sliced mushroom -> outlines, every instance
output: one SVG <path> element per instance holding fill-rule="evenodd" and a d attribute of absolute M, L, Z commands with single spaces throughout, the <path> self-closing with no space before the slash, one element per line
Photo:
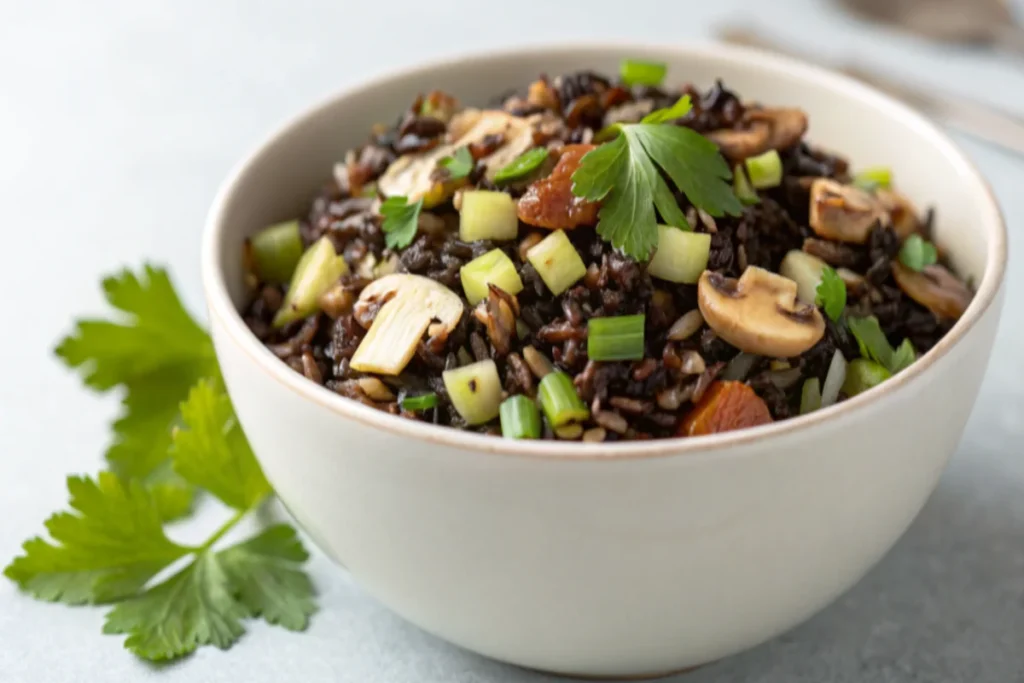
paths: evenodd
<path fill-rule="evenodd" d="M 740 161 L 763 153 L 771 149 L 779 150 L 791 147 L 799 141 L 807 130 L 808 122 L 806 114 L 799 109 L 787 108 L 752 108 L 747 111 L 744 117 L 746 127 L 738 129 L 723 129 L 710 132 L 707 136 L 718 145 L 725 156 L 734 161 Z"/>
<path fill-rule="evenodd" d="M 809 223 L 814 232 L 824 238 L 848 243 L 863 244 L 867 242 L 871 231 L 876 225 L 888 223 L 889 216 L 883 205 L 870 194 L 856 187 L 842 184 L 828 178 L 818 178 L 813 183 L 811 189 Z"/>
<path fill-rule="evenodd" d="M 361 291 L 358 304 L 380 307 L 369 330 L 351 359 L 351 368 L 363 372 L 372 372 L 385 375 L 398 375 L 412 358 L 421 339 L 432 323 L 441 325 L 446 332 L 451 332 L 457 325 L 463 313 L 463 305 L 459 296 L 441 284 L 425 277 L 403 273 L 389 275 L 374 281 Z"/>
<path fill-rule="evenodd" d="M 447 142 L 424 153 L 403 155 L 392 163 L 378 181 L 378 189 L 386 196 L 406 196 L 412 201 L 423 198 L 428 208 L 447 200 L 458 187 L 450 183 L 438 183 L 433 176 L 438 163 L 442 158 L 453 155 L 459 148 L 483 141 L 488 136 L 502 135 L 504 143 L 489 155 L 480 160 L 487 166 L 486 176 L 492 180 L 498 171 L 534 145 L 534 131 L 551 113 L 546 113 L 523 118 L 498 110 L 467 109 L 454 116 L 449 124 Z"/>
<path fill-rule="evenodd" d="M 956 320 L 962 315 L 970 303 L 973 295 L 967 287 L 944 267 L 937 264 L 931 265 L 918 272 L 905 267 L 897 259 L 891 263 L 894 278 L 901 289 L 913 300 L 929 309 L 933 313 L 941 318 Z"/>
<path fill-rule="evenodd" d="M 737 281 L 711 271 L 704 271 L 698 283 L 698 305 L 705 320 L 718 336 L 742 351 L 753 354 L 777 358 L 797 357 L 812 347 L 824 336 L 825 323 L 816 306 L 800 303 L 797 299 L 797 284 L 790 279 L 755 266 L 749 266 Z"/>
<path fill-rule="evenodd" d="M 921 225 L 916 207 L 905 195 L 890 189 L 878 188 L 875 192 L 875 196 L 889 214 L 890 220 L 896 233 L 902 240 L 912 234 L 920 231 Z"/>

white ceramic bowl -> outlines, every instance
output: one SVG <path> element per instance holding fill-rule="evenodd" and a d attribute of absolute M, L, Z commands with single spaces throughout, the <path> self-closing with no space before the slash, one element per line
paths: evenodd
<path fill-rule="evenodd" d="M 892 546 L 921 508 L 958 442 L 984 373 L 999 315 L 1007 241 L 999 210 L 983 179 L 943 132 L 905 106 L 840 75 L 765 53 L 722 46 L 664 47 L 601 44 L 485 53 L 396 73 L 338 95 L 306 111 L 271 136 L 226 181 L 208 218 L 203 249 L 203 274 L 217 354 L 240 420 L 277 494 L 312 538 L 372 595 L 413 623 L 451 642 L 491 657 L 542 670 L 593 676 L 648 675 L 699 665 L 756 645 L 804 621 L 853 585 Z M 855 164 L 890 164 L 901 188 L 921 205 L 937 208 L 936 240 L 950 250 L 956 267 L 977 282 L 977 297 L 949 335 L 905 373 L 851 400 L 808 416 L 744 431 L 685 440 L 600 444 L 509 441 L 418 423 L 377 412 L 313 384 L 281 363 L 250 334 L 236 312 L 244 300 L 239 252 L 243 238 L 267 224 L 299 215 L 346 149 L 363 141 L 371 124 L 396 116 L 417 92 L 439 87 L 475 104 L 536 77 L 584 68 L 613 73 L 623 56 L 667 61 L 671 80 L 709 86 L 717 76 L 747 99 L 801 107 L 811 116 L 810 140 L 848 155 Z"/>

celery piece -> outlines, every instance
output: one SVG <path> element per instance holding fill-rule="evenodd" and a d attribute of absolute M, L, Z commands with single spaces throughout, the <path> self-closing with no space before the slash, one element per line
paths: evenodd
<path fill-rule="evenodd" d="M 741 202 L 746 205 L 758 204 L 760 200 L 755 190 L 750 183 L 742 164 L 739 164 L 734 167 L 733 186 L 734 193 Z"/>
<path fill-rule="evenodd" d="M 480 190 L 464 192 L 461 200 L 459 233 L 462 241 L 493 240 L 514 240 L 518 235 L 518 221 L 516 204 L 510 195 L 503 192 Z"/>
<path fill-rule="evenodd" d="M 319 297 L 342 276 L 349 272 L 343 256 L 337 255 L 330 240 L 325 236 L 309 247 L 298 261 L 282 305 L 273 322 L 274 327 L 281 327 L 289 323 L 309 316 L 317 311 Z"/>
<path fill-rule="evenodd" d="M 706 233 L 689 232 L 674 227 L 659 225 L 658 230 L 659 239 L 657 251 L 648 264 L 648 273 L 655 277 L 671 282 L 693 284 L 697 282 L 707 265 L 710 253 L 711 235 Z"/>
<path fill-rule="evenodd" d="M 853 396 L 880 384 L 891 377 L 891 373 L 879 363 L 864 358 L 860 358 L 849 362 L 845 379 L 842 388 L 843 392 L 849 396 Z"/>
<path fill-rule="evenodd" d="M 299 221 L 295 220 L 270 226 L 262 230 L 251 239 L 252 252 L 256 274 L 264 282 L 282 284 L 289 281 L 303 253 L 303 246 L 299 226 Z"/>
<path fill-rule="evenodd" d="M 493 284 L 512 295 L 518 294 L 523 288 L 523 284 L 512 260 L 500 249 L 496 248 L 474 259 L 461 268 L 460 275 L 463 288 L 466 297 L 470 304 L 474 305 L 488 297 L 488 285 Z"/>
<path fill-rule="evenodd" d="M 623 83 L 628 86 L 639 85 L 643 86 L 656 87 L 661 85 L 667 73 L 667 64 L 660 62 L 654 62 L 631 59 L 624 59 L 620 64 L 620 77 Z"/>
<path fill-rule="evenodd" d="M 801 415 L 810 413 L 821 408 L 822 400 L 820 386 L 820 380 L 816 377 L 806 379 L 802 387 L 800 406 L 799 410 Z"/>
<path fill-rule="evenodd" d="M 497 417 L 502 399 L 502 388 L 495 361 L 488 359 L 457 368 L 443 371 L 442 378 L 450 400 L 458 413 L 470 425 L 477 425 L 485 423 Z"/>
<path fill-rule="evenodd" d="M 752 186 L 757 189 L 766 189 L 776 187 L 781 184 L 783 175 L 782 163 L 777 151 L 770 150 L 762 154 L 745 160 L 746 169 Z"/>
<path fill-rule="evenodd" d="M 527 259 L 533 266 L 552 293 L 558 295 L 565 291 L 586 274 L 586 267 L 580 256 L 563 230 L 557 230 L 532 247 L 527 253 Z"/>
<path fill-rule="evenodd" d="M 892 178 L 892 170 L 888 167 L 870 167 L 856 173 L 853 180 L 853 184 L 860 188 L 868 191 L 872 191 L 878 188 L 887 189 L 891 186 Z"/>

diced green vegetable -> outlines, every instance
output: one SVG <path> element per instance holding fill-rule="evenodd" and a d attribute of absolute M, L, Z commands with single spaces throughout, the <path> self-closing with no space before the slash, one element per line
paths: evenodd
<path fill-rule="evenodd" d="M 348 274 L 348 267 L 343 257 L 336 254 L 332 242 L 325 236 L 309 247 L 299 260 L 296 266 L 287 292 L 281 307 L 273 321 L 274 327 L 280 327 L 313 314 L 317 310 L 319 297 L 343 275 Z"/>
<path fill-rule="evenodd" d="M 630 86 L 638 85 L 647 86 L 659 86 L 663 81 L 667 73 L 667 67 L 665 63 L 628 59 L 624 59 L 620 65 L 620 77 L 623 83 Z"/>
<path fill-rule="evenodd" d="M 513 439 L 538 439 L 541 434 L 541 427 L 539 411 L 534 400 L 524 395 L 516 395 L 508 398 L 500 406 L 500 420 L 503 437 Z"/>
<path fill-rule="evenodd" d="M 442 378 L 450 399 L 457 412 L 470 425 L 484 424 L 498 416 L 502 395 L 502 388 L 495 361 L 488 359 L 461 367 L 443 371 Z"/>
<path fill-rule="evenodd" d="M 752 186 L 757 189 L 766 189 L 776 187 L 781 184 L 783 174 L 782 163 L 777 151 L 770 150 L 762 154 L 745 160 L 746 169 Z"/>
<path fill-rule="evenodd" d="M 821 397 L 820 382 L 817 376 L 806 380 L 803 385 L 801 391 L 800 414 L 807 414 L 821 408 Z"/>
<path fill-rule="evenodd" d="M 298 221 L 290 221 L 271 226 L 262 230 L 251 239 L 252 255 L 257 276 L 264 282 L 283 284 L 289 281 L 303 253 L 303 246 Z"/>
<path fill-rule="evenodd" d="M 887 189 L 891 186 L 892 178 L 892 173 L 890 168 L 886 167 L 871 167 L 858 172 L 854 177 L 853 184 L 862 189 L 871 191 L 877 188 Z"/>
<path fill-rule="evenodd" d="M 738 164 L 734 167 L 733 176 L 733 190 L 739 200 L 746 205 L 751 205 L 759 203 L 760 199 L 747 176 L 743 164 Z"/>
<path fill-rule="evenodd" d="M 905 338 L 898 348 L 894 352 L 890 369 L 893 375 L 912 365 L 916 361 L 917 354 L 912 343 L 909 338 Z"/>
<path fill-rule="evenodd" d="M 798 297 L 803 303 L 814 304 L 817 297 L 817 291 L 822 278 L 822 272 L 828 266 L 824 261 L 812 255 L 797 249 L 787 252 L 780 265 L 779 274 L 797 283 Z"/>
<path fill-rule="evenodd" d="M 658 225 L 658 245 L 657 250 L 648 265 L 648 273 L 655 277 L 671 282 L 692 284 L 696 283 L 707 266 L 710 253 L 711 234 L 685 231 L 674 227 Z"/>
<path fill-rule="evenodd" d="M 623 316 L 591 318 L 588 322 L 588 357 L 595 361 L 638 360 L 644 358 L 644 332 L 645 316 L 640 314 Z"/>
<path fill-rule="evenodd" d="M 575 248 L 563 230 L 556 230 L 527 251 L 527 259 L 536 270 L 553 294 L 558 295 L 565 291 L 586 274 L 586 267 Z"/>
<path fill-rule="evenodd" d="M 406 396 L 401 402 L 402 409 L 407 411 L 414 412 L 434 408 L 438 403 L 438 398 L 437 394 L 433 392 L 415 396 Z"/>
<path fill-rule="evenodd" d="M 464 192 L 460 212 L 460 237 L 463 241 L 492 240 L 512 240 L 518 236 L 518 219 L 515 201 L 506 193 L 494 191 L 477 190 Z"/>
<path fill-rule="evenodd" d="M 916 234 L 912 234 L 904 241 L 899 252 L 899 259 L 902 264 L 913 271 L 919 272 L 928 266 L 936 263 L 938 255 L 935 245 Z"/>
<path fill-rule="evenodd" d="M 862 357 L 876 361 L 886 368 L 892 367 L 892 360 L 894 351 L 880 326 L 879 322 L 875 316 L 865 317 L 848 317 L 847 322 L 848 327 L 858 343 L 859 349 Z"/>
<path fill-rule="evenodd" d="M 570 423 L 584 420 L 588 418 L 590 414 L 588 409 L 579 397 L 570 376 L 561 370 L 547 374 L 541 381 L 538 388 L 538 396 L 547 421 L 554 430 Z"/>
<path fill-rule="evenodd" d="M 880 384 L 892 376 L 890 372 L 879 363 L 863 358 L 852 360 L 848 365 L 846 376 L 843 386 L 843 391 L 849 396 L 853 396 Z"/>
<path fill-rule="evenodd" d="M 507 165 L 502 168 L 495 174 L 494 182 L 501 184 L 525 177 L 539 168 L 549 157 L 549 151 L 543 147 L 536 147 L 525 152 Z"/>
<path fill-rule="evenodd" d="M 496 248 L 474 259 L 461 268 L 460 275 L 464 292 L 468 301 L 474 305 L 488 296 L 488 284 L 493 284 L 512 295 L 518 294 L 523 288 L 523 284 L 514 264 L 510 258 L 500 249 Z"/>

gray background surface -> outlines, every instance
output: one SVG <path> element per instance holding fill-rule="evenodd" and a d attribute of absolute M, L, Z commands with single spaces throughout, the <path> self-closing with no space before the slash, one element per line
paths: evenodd
<path fill-rule="evenodd" d="M 116 402 L 94 398 L 52 360 L 50 350 L 75 315 L 102 312 L 99 274 L 147 259 L 168 263 L 192 310 L 202 310 L 197 257 L 201 223 L 218 184 L 231 165 L 272 127 L 317 97 L 390 68 L 462 50 L 520 43 L 603 37 L 673 41 L 707 37 L 717 22 L 738 16 L 763 22 L 788 43 L 828 56 L 855 55 L 890 72 L 1024 111 L 1024 68 L 1010 59 L 930 45 L 852 23 L 833 8 L 811 0 L 671 2 L 656 10 L 654 2 L 519 0 L 514 3 L 291 1 L 219 0 L 0 0 L 0 278 L 6 293 L 0 344 L 0 561 L 6 562 L 49 513 L 65 505 L 64 474 L 97 470 Z M 924 512 L 890 555 L 853 590 L 820 615 L 780 639 L 686 677 L 687 683 L 735 681 L 766 683 L 1024 681 L 1024 360 L 1024 327 L 1019 317 L 1024 280 L 1019 252 L 1012 252 L 1006 313 L 984 388 L 958 453 Z M 304 635 L 254 624 L 239 645 L 228 653 L 205 648 L 190 660 L 157 672 L 124 653 L 119 638 L 100 636 L 101 611 L 41 604 L 20 596 L 9 582 L 0 579 L 0 683 L 53 683 L 122 681 L 440 683 L 536 683 L 549 680 L 461 652 L 406 625 L 366 596 L 321 555 L 308 566 L 322 594 L 322 611 Z M 964 139 L 963 144 L 994 184 L 1018 247 L 1024 220 L 1024 161 Z M 178 534 L 199 539 L 224 517 L 210 508 Z"/>

